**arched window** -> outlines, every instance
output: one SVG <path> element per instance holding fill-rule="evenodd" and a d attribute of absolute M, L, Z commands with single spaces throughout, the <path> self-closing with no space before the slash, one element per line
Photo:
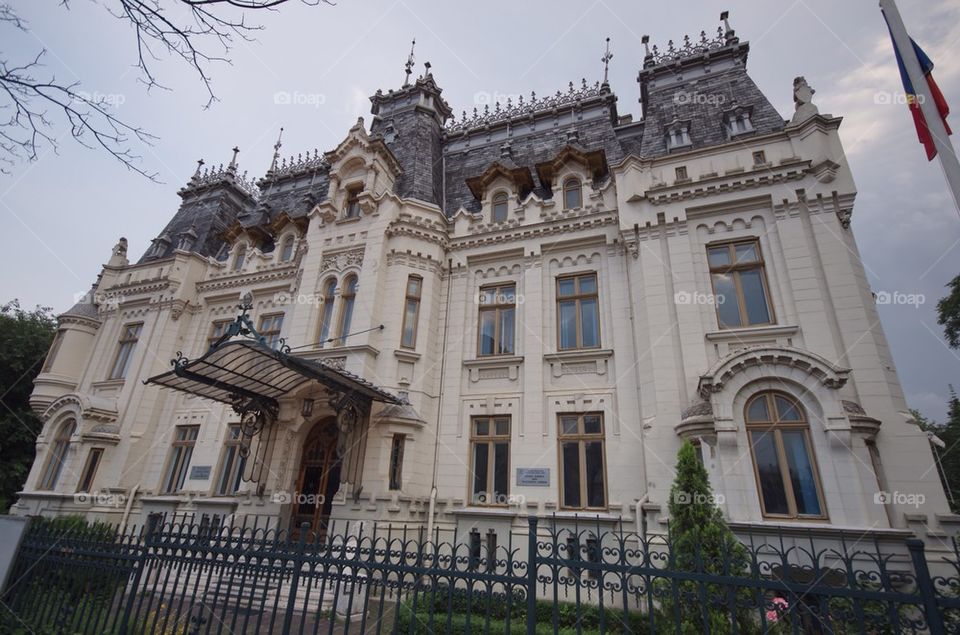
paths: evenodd
<path fill-rule="evenodd" d="M 330 333 L 332 322 L 335 299 L 336 287 L 336 279 L 329 279 L 325 284 L 323 288 L 323 296 L 321 308 L 321 318 L 319 332 L 319 346 L 324 346 L 330 338 Z"/>
<path fill-rule="evenodd" d="M 337 345 L 344 345 L 350 330 L 357 288 L 357 276 L 351 275 L 345 280 L 341 294 L 341 303 Z"/>
<path fill-rule="evenodd" d="M 580 180 L 574 177 L 570 177 L 564 181 L 563 187 L 564 201 L 564 209 L 575 209 L 582 206 L 582 194 Z"/>
<path fill-rule="evenodd" d="M 242 269 L 244 265 L 245 261 L 246 253 L 247 249 L 245 244 L 241 244 L 238 249 L 234 258 L 232 268 L 234 271 L 238 271 Z"/>
<path fill-rule="evenodd" d="M 285 237 L 281 244 L 280 253 L 280 262 L 288 262 L 293 258 L 294 244 L 294 238 L 292 235 Z"/>
<path fill-rule="evenodd" d="M 770 391 L 757 394 L 748 401 L 745 410 L 745 420 L 750 442 L 763 516 L 777 518 L 824 519 L 826 514 L 818 472 L 812 449 L 808 420 L 802 405 L 786 393 Z"/>
<path fill-rule="evenodd" d="M 50 453 L 39 484 L 39 489 L 46 490 L 51 490 L 55 488 L 70 447 L 70 439 L 76 430 L 76 421 L 71 418 L 62 424 L 51 446 Z"/>
<path fill-rule="evenodd" d="M 493 196 L 492 203 L 492 222 L 497 223 L 501 223 L 506 221 L 508 216 L 508 195 L 504 192 L 499 192 Z"/>

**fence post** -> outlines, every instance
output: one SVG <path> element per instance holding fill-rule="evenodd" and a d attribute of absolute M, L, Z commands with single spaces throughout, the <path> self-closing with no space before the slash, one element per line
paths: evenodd
<path fill-rule="evenodd" d="M 143 572 L 145 568 L 154 535 L 157 531 L 163 516 L 159 513 L 150 513 L 147 517 L 147 522 L 145 528 L 143 542 L 138 551 L 133 582 L 128 595 L 118 635 L 126 635 L 132 615 L 133 608 L 142 579 Z"/>
<path fill-rule="evenodd" d="M 528 570 L 527 591 L 527 608 L 526 627 L 527 635 L 535 635 L 536 629 L 536 598 L 537 564 L 538 551 L 537 544 L 537 530 L 538 520 L 536 516 L 532 515 L 528 517 L 528 549 L 527 566 Z"/>
<path fill-rule="evenodd" d="M 293 556 L 294 564 L 294 568 L 292 573 L 290 591 L 288 595 L 288 600 L 285 612 L 283 634 L 291 633 L 293 616 L 295 609 L 296 596 L 298 589 L 300 575 L 303 564 L 303 556 L 305 549 L 306 539 L 310 529 L 309 523 L 303 522 L 300 527 L 298 544 Z"/>
<path fill-rule="evenodd" d="M 945 633 L 943 618 L 937 601 L 935 589 L 931 579 L 924 551 L 924 543 L 921 539 L 911 538 L 906 540 L 906 544 L 910 552 L 916 576 L 918 588 L 922 596 L 930 635 L 941 635 Z"/>

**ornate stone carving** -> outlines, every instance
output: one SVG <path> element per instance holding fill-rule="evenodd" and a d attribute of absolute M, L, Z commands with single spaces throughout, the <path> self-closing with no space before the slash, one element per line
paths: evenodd
<path fill-rule="evenodd" d="M 361 267 L 363 262 L 363 256 L 364 254 L 362 249 L 343 252 L 323 256 L 321 267 L 321 271 L 341 271 L 348 267 L 352 266 Z"/>

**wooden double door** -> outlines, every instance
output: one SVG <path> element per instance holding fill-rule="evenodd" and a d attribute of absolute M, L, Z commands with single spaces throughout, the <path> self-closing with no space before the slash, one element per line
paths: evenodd
<path fill-rule="evenodd" d="M 333 497 L 339 489 L 342 462 L 337 453 L 339 431 L 335 419 L 331 417 L 317 422 L 310 431 L 304 444 L 292 504 L 290 528 L 292 537 L 298 538 L 304 522 L 309 528 L 308 540 L 313 540 L 313 534 L 325 535 Z"/>

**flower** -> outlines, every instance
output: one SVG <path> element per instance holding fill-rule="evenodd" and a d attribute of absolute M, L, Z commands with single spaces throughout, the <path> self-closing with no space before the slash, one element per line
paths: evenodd
<path fill-rule="evenodd" d="M 766 618 L 768 622 L 774 623 L 778 621 L 783 613 L 788 609 L 789 605 L 786 599 L 780 597 L 776 597 L 772 599 L 773 608 L 772 608 L 766 612 Z"/>

